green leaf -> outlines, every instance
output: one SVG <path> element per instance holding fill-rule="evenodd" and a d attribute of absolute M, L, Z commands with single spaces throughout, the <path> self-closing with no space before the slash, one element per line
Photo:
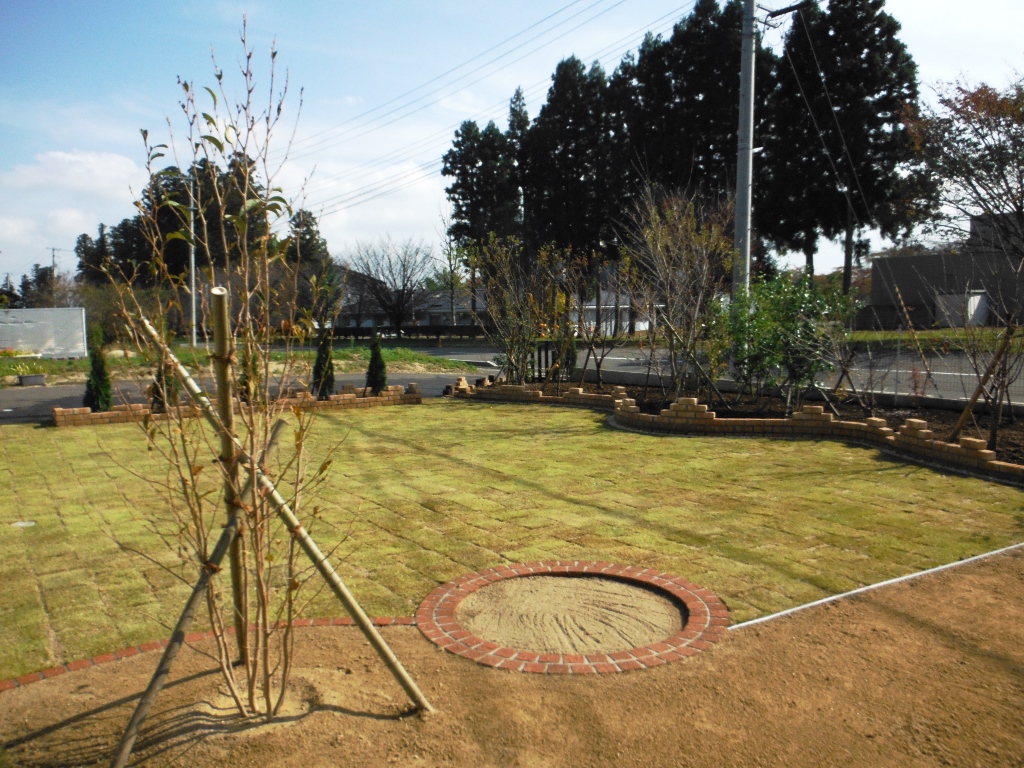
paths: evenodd
<path fill-rule="evenodd" d="M 194 246 L 194 241 L 191 233 L 187 229 L 183 229 L 171 233 L 166 236 L 166 240 L 168 241 L 180 239 Z"/>
<path fill-rule="evenodd" d="M 259 198 L 255 198 L 246 200 L 245 205 L 245 210 L 248 212 L 252 210 L 263 203 Z"/>
<path fill-rule="evenodd" d="M 215 108 L 217 107 L 218 101 L 216 93 L 209 87 L 205 87 L 205 89 L 210 95 L 213 102 Z M 218 76 L 218 80 L 220 79 Z"/>
<path fill-rule="evenodd" d="M 215 146 L 219 151 L 223 152 L 224 150 L 223 144 L 218 138 L 211 135 L 201 135 L 201 140 L 207 141 Z"/>
<path fill-rule="evenodd" d="M 216 121 L 214 117 L 207 113 L 203 112 L 202 116 L 206 121 L 210 125 L 216 127 Z"/>

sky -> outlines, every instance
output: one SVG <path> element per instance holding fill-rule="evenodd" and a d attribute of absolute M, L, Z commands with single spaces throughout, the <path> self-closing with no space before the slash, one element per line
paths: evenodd
<path fill-rule="evenodd" d="M 521 85 L 531 117 L 537 115 L 557 61 L 574 54 L 588 63 L 599 60 L 610 73 L 626 51 L 635 49 L 647 31 L 664 34 L 692 5 L 692 0 L 522 0 L 518 2 L 383 0 L 379 2 L 231 2 L 180 0 L 176 3 L 31 0 L 0 0 L 0 281 L 9 272 L 15 281 L 35 263 L 75 269 L 73 247 L 78 235 L 133 215 L 133 201 L 147 182 L 140 128 L 162 143 L 182 136 L 179 77 L 198 86 L 215 85 L 213 56 L 232 98 L 239 94 L 240 33 L 245 16 L 261 98 L 266 99 L 270 49 L 276 40 L 278 85 L 286 73 L 289 86 L 281 130 L 274 145 L 281 154 L 294 127 L 294 141 L 277 177 L 287 192 L 315 212 L 333 254 L 341 256 L 357 242 L 387 236 L 437 243 L 447 205 L 439 161 L 463 119 L 495 120 L 503 129 L 509 96 Z M 936 86 L 959 78 L 1003 87 L 1024 71 L 1024 1 L 976 0 L 969 8 L 953 0 L 887 0 L 886 8 L 903 26 L 901 36 L 918 64 L 923 98 L 933 99 Z M 815 268 L 824 273 L 842 264 L 841 248 L 822 242 Z M 764 9 L 787 6 L 788 0 L 760 0 Z M 768 33 L 768 43 L 777 42 L 785 29 Z"/>

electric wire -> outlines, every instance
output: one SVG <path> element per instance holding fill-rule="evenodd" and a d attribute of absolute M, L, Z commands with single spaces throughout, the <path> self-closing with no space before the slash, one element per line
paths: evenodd
<path fill-rule="evenodd" d="M 315 148 L 325 145 L 336 145 L 360 138 L 370 132 L 427 108 L 440 100 L 435 99 L 408 111 L 385 123 L 364 123 L 342 131 L 340 137 L 320 140 L 291 156 L 293 160 L 306 157 L 315 152 Z M 547 33 L 547 31 L 492 59 L 473 71 L 460 76 L 378 116 L 378 120 L 402 111 L 471 77 L 482 69 L 503 59 L 528 45 Z M 527 53 L 505 64 L 494 72 L 489 72 L 466 84 L 462 87 L 468 87 L 535 53 L 539 50 L 585 26 L 606 13 L 623 4 L 627 0 L 619 0 L 591 17 L 551 39 L 546 41 Z M 598 0 L 579 13 L 560 23 L 556 27 L 581 15 L 606 0 Z M 368 130 L 351 135 L 355 131 L 368 126 Z"/>
<path fill-rule="evenodd" d="M 383 188 L 390 180 L 396 183 L 391 191 L 398 191 L 420 181 L 440 174 L 440 168 L 427 172 L 434 165 L 440 166 L 441 161 L 433 161 L 354 190 L 320 200 L 312 206 L 322 206 L 320 217 L 333 214 L 378 198 L 390 192 Z M 378 167 L 382 160 L 407 159 L 412 155 L 419 154 L 415 148 L 433 144 L 434 138 L 445 141 L 440 146 L 447 146 L 448 138 L 457 126 L 453 126 L 417 142 L 383 156 L 375 161 L 333 176 L 320 178 L 316 186 L 321 186 L 325 183 L 354 175 L 367 168 Z M 612 54 L 617 55 L 633 47 L 637 34 L 650 32 L 652 27 L 671 17 L 675 17 L 693 6 L 692 1 L 669 12 L 591 55 L 587 59 L 600 59 Z M 551 79 L 547 78 L 524 90 L 524 95 L 545 87 Z M 503 100 L 478 115 L 485 116 L 507 103 Z M 674 26 L 674 21 L 665 29 L 656 30 L 660 34 Z"/>
<path fill-rule="evenodd" d="M 825 76 L 821 66 L 803 14 L 798 12 L 810 49 L 816 67 L 818 72 L 825 95 L 837 129 L 850 170 L 858 189 L 869 220 L 873 226 L 877 226 L 868 204 L 852 157 L 827 86 Z"/>
<path fill-rule="evenodd" d="M 369 115 L 404 98 L 462 68 L 476 60 L 496 50 L 502 46 L 558 15 L 583 0 L 573 0 L 571 2 L 527 27 L 467 60 L 419 85 L 391 99 L 361 113 L 295 142 L 296 145 L 300 145 Z M 606 0 L 599 0 L 589 7 L 596 5 Z"/>
<path fill-rule="evenodd" d="M 820 140 L 826 157 L 836 179 L 837 185 L 843 192 L 852 213 L 857 221 L 858 227 L 862 224 L 857 216 L 849 189 L 849 185 L 844 183 L 839 173 L 822 131 L 819 126 L 808 98 L 800 80 L 799 75 L 787 46 L 783 46 L 783 50 L 792 70 L 793 75 L 810 117 L 815 130 Z"/>

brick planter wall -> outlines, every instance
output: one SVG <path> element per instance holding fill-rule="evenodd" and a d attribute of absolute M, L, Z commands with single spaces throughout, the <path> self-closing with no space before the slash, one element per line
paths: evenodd
<path fill-rule="evenodd" d="M 611 394 L 584 394 L 581 389 L 571 387 L 563 397 L 543 396 L 539 390 L 525 386 L 495 385 L 471 387 L 463 376 L 453 388 L 453 396 L 474 400 L 580 406 L 613 412 L 613 423 L 625 428 L 646 432 L 712 436 L 723 435 L 837 440 L 881 449 L 905 459 L 936 467 L 980 476 L 1018 486 L 1024 486 L 1024 465 L 998 461 L 995 452 L 987 450 L 986 440 L 962 437 L 958 443 L 947 443 L 937 438 L 924 420 L 909 419 L 895 431 L 882 418 L 869 418 L 864 422 L 836 420 L 820 406 L 806 405 L 802 411 L 784 419 L 748 418 L 720 418 L 694 398 L 680 398 L 658 415 L 642 414 L 623 387 L 613 387 Z"/>
<path fill-rule="evenodd" d="M 884 419 L 871 418 L 863 422 L 833 420 L 833 415 L 825 413 L 822 406 L 804 406 L 803 411 L 787 419 L 719 418 L 694 398 L 681 398 L 658 415 L 641 414 L 634 400 L 626 398 L 618 403 L 614 415 L 614 422 L 623 427 L 656 432 L 701 435 L 722 435 L 830 439 L 879 448 L 902 457 L 942 468 L 968 472 L 1018 485 L 1024 485 L 1024 466 L 997 461 L 995 452 L 987 450 L 986 441 L 962 436 L 958 444 L 948 443 L 936 438 L 924 420 L 909 419 L 895 431 L 889 427 Z"/>
<path fill-rule="evenodd" d="M 418 384 L 413 383 L 406 387 L 395 385 L 375 398 L 364 389 L 358 389 L 348 384 L 340 394 L 333 395 L 327 400 L 321 401 L 308 394 L 285 398 L 276 402 L 286 408 L 296 406 L 306 410 L 343 410 L 384 406 L 421 404 L 422 400 L 422 390 Z M 113 423 L 120 424 L 137 422 L 147 416 L 152 420 L 165 420 L 169 418 L 192 418 L 200 415 L 200 409 L 194 405 L 180 406 L 169 409 L 169 413 L 153 414 L 148 406 L 141 404 L 116 405 L 111 411 L 94 413 L 87 407 L 66 409 L 58 407 L 52 409 L 53 424 L 58 427 L 71 427 Z"/>
<path fill-rule="evenodd" d="M 565 394 L 558 397 L 545 395 L 533 385 L 488 384 L 483 386 L 471 387 L 465 377 L 460 376 L 451 393 L 456 397 L 505 402 L 517 402 L 586 407 L 598 410 L 614 411 L 618 402 L 628 396 L 624 387 L 612 387 L 610 394 L 585 393 L 582 388 L 567 387 Z"/>

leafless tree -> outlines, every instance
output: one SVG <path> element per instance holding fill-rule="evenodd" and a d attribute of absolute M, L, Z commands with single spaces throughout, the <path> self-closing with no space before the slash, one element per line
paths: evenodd
<path fill-rule="evenodd" d="M 422 243 L 411 240 L 396 242 L 389 238 L 384 238 L 376 242 L 357 244 L 350 260 L 353 268 L 371 278 L 366 287 L 399 336 L 403 325 L 413 319 L 415 310 L 421 306 L 426 296 L 425 280 L 429 273 L 434 256 L 431 249 Z"/>

